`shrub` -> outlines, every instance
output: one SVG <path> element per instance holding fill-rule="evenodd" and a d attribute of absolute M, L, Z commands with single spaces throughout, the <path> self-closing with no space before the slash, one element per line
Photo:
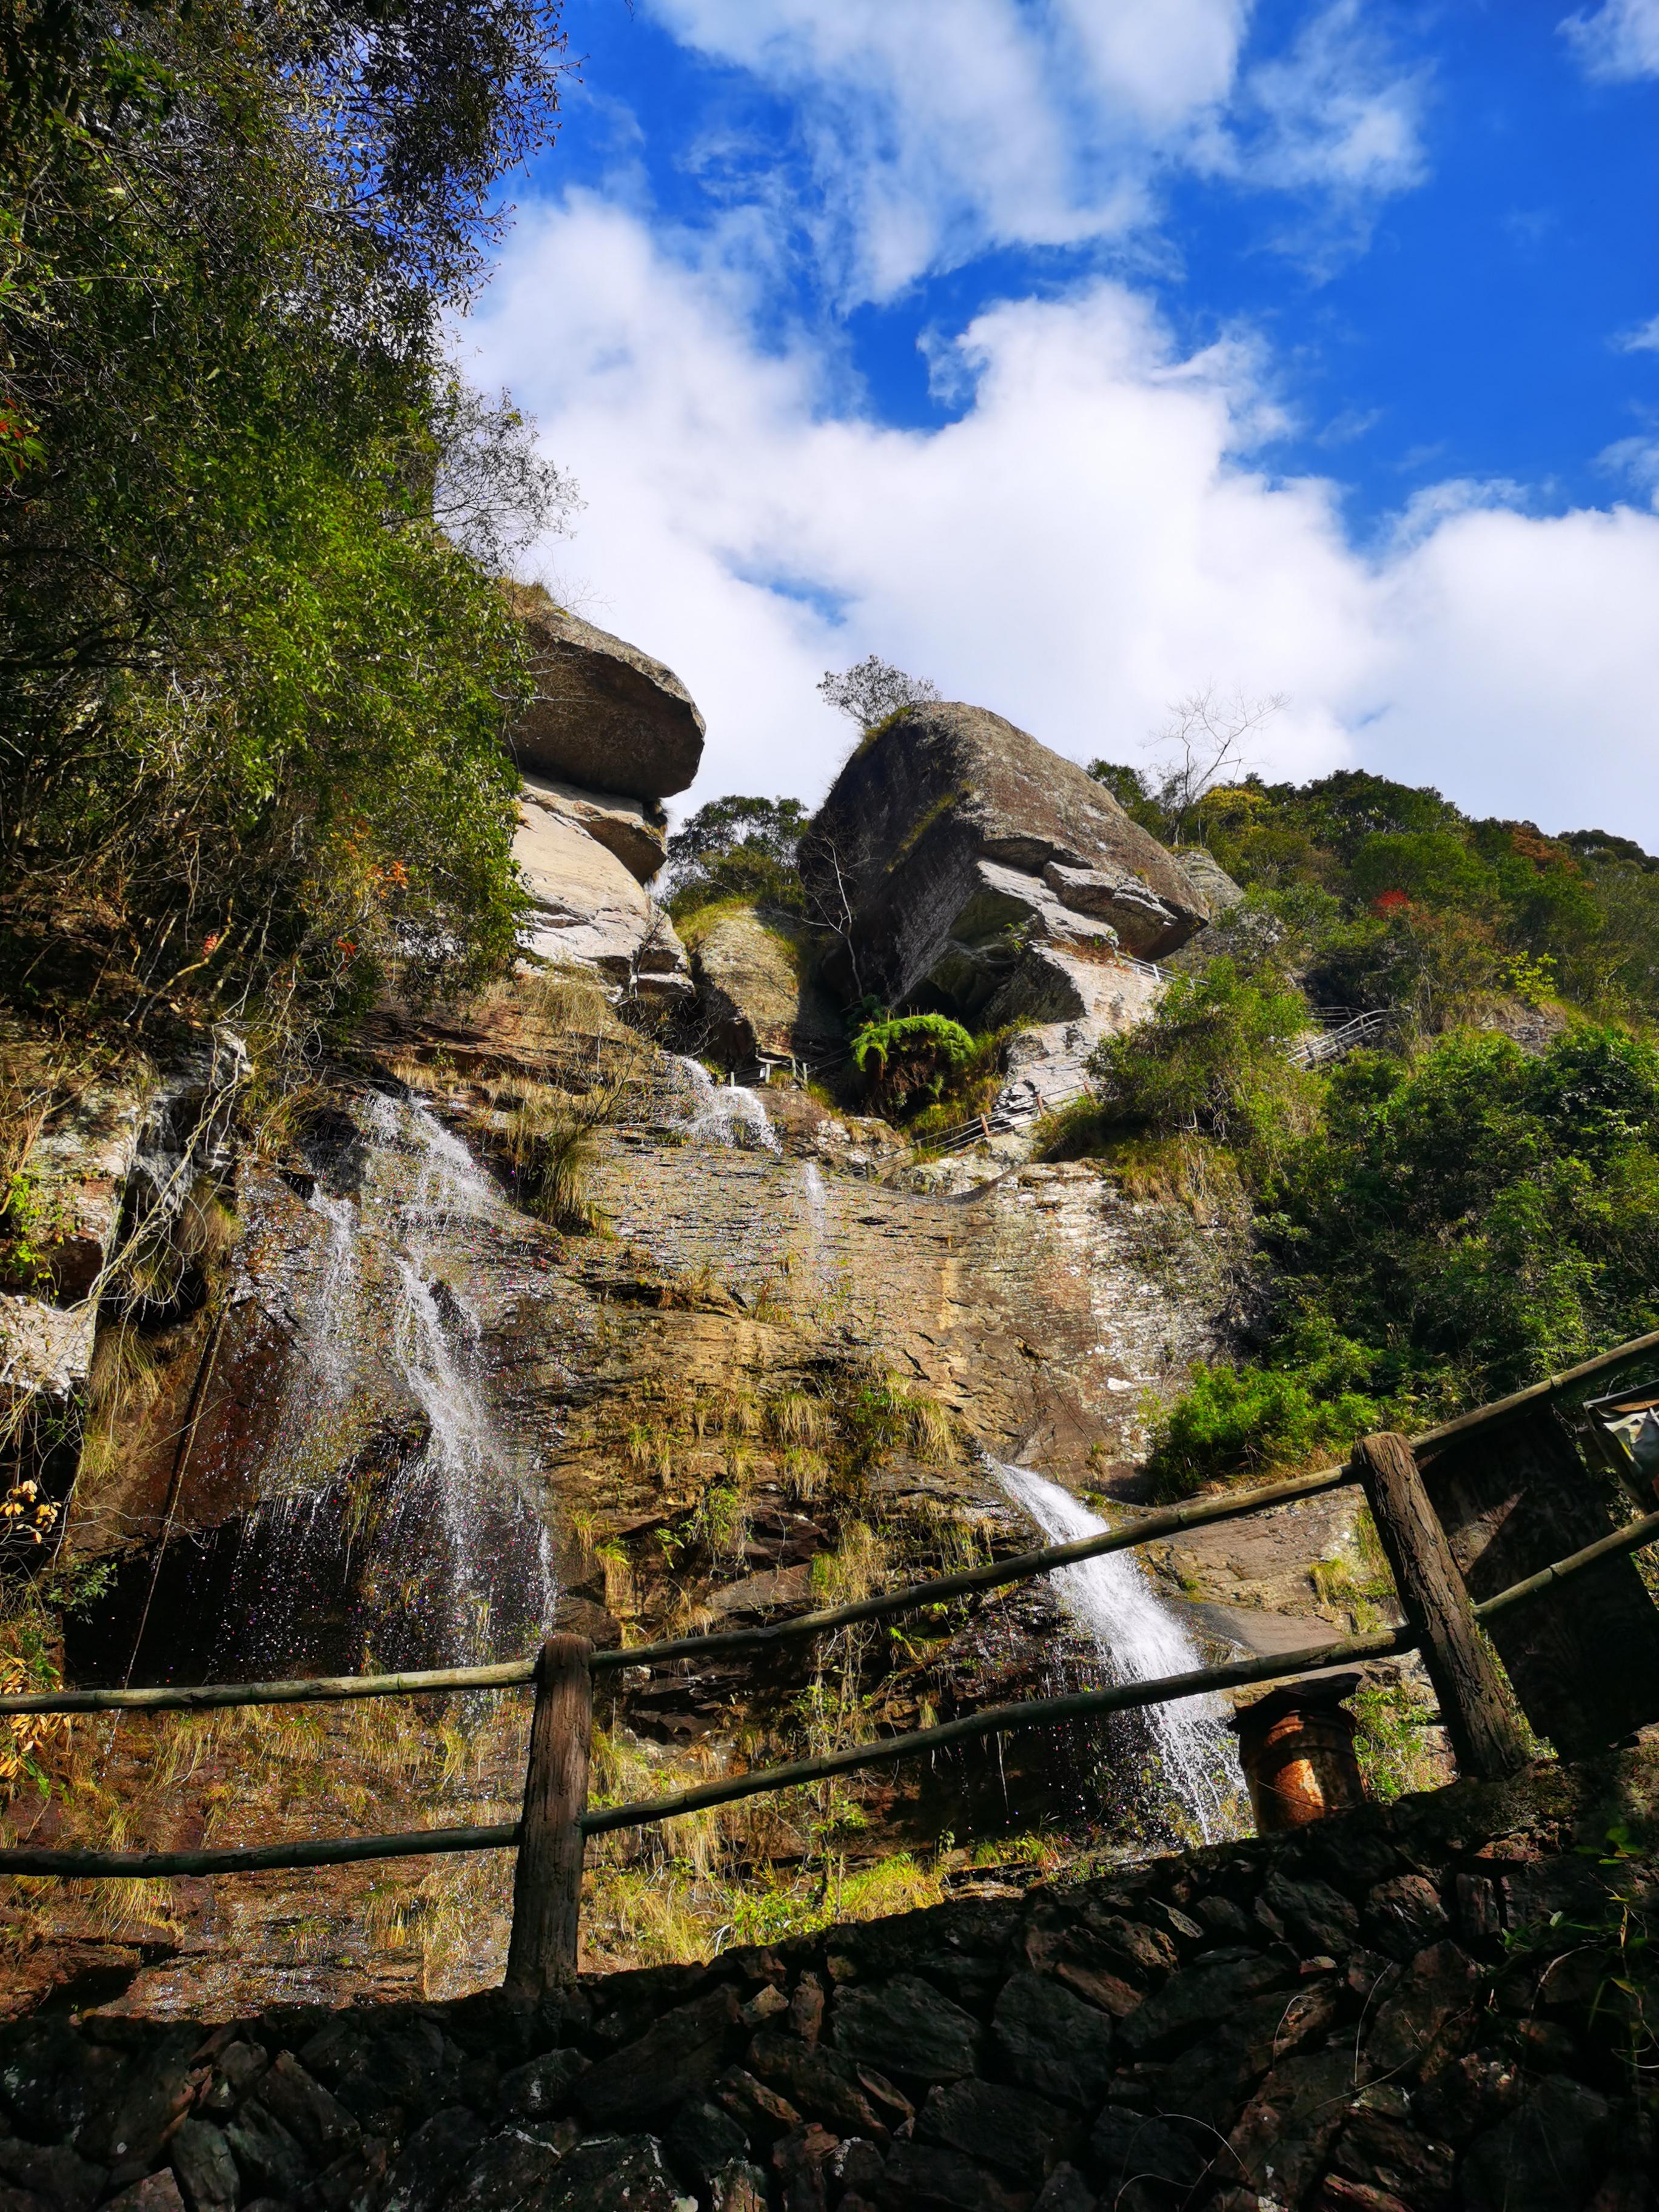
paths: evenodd
<path fill-rule="evenodd" d="M 1300 1467 L 1323 1455 L 1345 1454 L 1358 1437 L 1380 1425 L 1381 1412 L 1374 1399 L 1347 1389 L 1322 1400 L 1302 1376 L 1283 1370 L 1217 1365 L 1198 1367 L 1188 1389 L 1157 1425 L 1147 1466 L 1154 1500 L 1167 1504 L 1191 1495 L 1208 1481 Z"/>
<path fill-rule="evenodd" d="M 526 1210 L 568 1234 L 582 1234 L 596 1227 L 599 1218 L 587 1192 L 587 1179 L 596 1156 L 595 1131 L 613 1115 L 614 1102 L 603 1093 L 576 1100 L 539 1087 L 526 1087 L 508 1116 L 506 1149 L 515 1197 Z"/>
<path fill-rule="evenodd" d="M 851 1049 L 854 1063 L 866 1082 L 872 1101 L 884 1112 L 901 1112 L 915 1100 L 937 1100 L 952 1073 L 966 1066 L 976 1052 L 976 1040 L 962 1024 L 946 1016 L 929 1013 L 869 1022 L 854 1036 Z"/>
<path fill-rule="evenodd" d="M 1308 1008 L 1299 993 L 1272 980 L 1247 978 L 1232 958 L 1223 957 L 1196 975 L 1176 975 L 1150 1018 L 1128 1034 L 1105 1039 L 1092 1058 L 1096 1105 L 1102 1133 L 1200 1133 L 1231 1146 L 1249 1174 L 1258 1176 L 1313 1120 L 1319 1095 L 1319 1083 L 1290 1064 L 1286 1046 L 1309 1025 Z"/>

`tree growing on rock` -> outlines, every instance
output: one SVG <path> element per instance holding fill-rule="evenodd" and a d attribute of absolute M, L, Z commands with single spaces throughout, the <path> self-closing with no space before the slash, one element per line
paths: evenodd
<path fill-rule="evenodd" d="M 960 1023 L 939 1013 L 922 1013 L 869 1022 L 855 1036 L 851 1048 L 853 1061 L 867 1084 L 872 1100 L 883 1112 L 900 1113 L 919 1102 L 936 1100 L 951 1076 L 974 1056 L 976 1041 Z"/>
<path fill-rule="evenodd" d="M 1132 817 L 1174 847 L 1204 840 L 1199 815 L 1207 796 L 1243 781 L 1254 769 L 1248 748 L 1254 732 L 1287 703 L 1283 694 L 1253 699 L 1241 690 L 1225 695 L 1212 683 L 1170 705 L 1169 722 L 1146 743 L 1161 750 L 1149 771 L 1098 758 L 1089 765 L 1089 774 L 1105 787 Z"/>
<path fill-rule="evenodd" d="M 873 653 L 851 668 L 839 673 L 827 671 L 817 688 L 828 703 L 855 721 L 862 732 L 870 732 L 904 707 L 940 700 L 942 695 L 930 680 L 912 677 Z"/>

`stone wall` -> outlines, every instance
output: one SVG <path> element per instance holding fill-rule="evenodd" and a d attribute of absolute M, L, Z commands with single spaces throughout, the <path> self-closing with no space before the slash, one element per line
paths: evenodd
<path fill-rule="evenodd" d="M 1659 1749 L 1646 1746 L 1579 1769 L 1540 1765 L 1508 1786 L 1459 1785 L 1271 1840 L 1224 1845 L 1078 1886 L 963 1903 L 692 1966 L 586 1979 L 571 1998 L 515 2015 L 492 1993 L 441 2007 L 279 2009 L 240 2022 L 156 2024 L 107 2010 L 37 2012 L 0 2034 L 0 2197 L 18 2212 L 1078 2212 L 1184 2206 L 1196 2212 L 1639 2212 L 1650 2203 L 1656 2110 L 1638 2008 L 1646 1969 L 1638 1935 L 1653 1875 Z"/>

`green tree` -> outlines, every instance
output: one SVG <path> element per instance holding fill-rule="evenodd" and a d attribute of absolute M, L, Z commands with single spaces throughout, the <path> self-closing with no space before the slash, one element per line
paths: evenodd
<path fill-rule="evenodd" d="M 734 898 L 799 912 L 804 903 L 796 851 L 808 821 L 807 809 L 796 799 L 728 795 L 709 802 L 695 812 L 668 840 L 669 889 L 665 904 L 678 920 L 719 901 Z"/>
<path fill-rule="evenodd" d="M 546 136 L 559 67 L 556 14 L 511 0 L 368 0 L 273 12 L 239 0 L 114 11 L 58 1 L 7 18 L 22 92 L 0 137 L 9 216 L 0 246 L 0 395 L 16 462 L 0 501 L 0 907 L 12 972 L 48 988 L 55 972 L 155 1005 L 278 1005 L 303 1023 L 362 1003 L 393 963 L 412 986 L 455 986 L 501 963 L 513 948 L 519 903 L 510 856 L 514 789 L 500 738 L 526 684 L 515 627 L 481 559 L 556 518 L 573 489 L 527 451 L 523 418 L 467 398 L 444 358 L 440 315 L 467 295 L 500 222 L 491 198 L 502 167 Z"/>
<path fill-rule="evenodd" d="M 1287 1146 L 1258 1198 L 1255 1229 L 1267 1272 L 1256 1366 L 1202 1370 L 1158 1429 L 1151 1467 L 1162 1495 L 1181 1494 L 1206 1479 L 1297 1462 L 1317 1451 L 1341 1449 L 1367 1425 L 1418 1427 L 1526 1385 L 1613 1344 L 1659 1328 L 1659 1050 L 1610 1027 L 1581 1024 L 1534 1058 L 1499 1034 L 1448 1036 L 1413 1066 L 1379 1054 L 1356 1054 L 1330 1078 L 1322 1122 Z"/>

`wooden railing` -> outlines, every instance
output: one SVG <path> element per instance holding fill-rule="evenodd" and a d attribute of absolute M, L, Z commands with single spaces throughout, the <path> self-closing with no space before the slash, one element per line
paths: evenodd
<path fill-rule="evenodd" d="M 595 1650 L 581 1637 L 554 1633 L 534 1658 L 479 1667 L 238 1684 L 21 1692 L 0 1696 L 0 1715 L 210 1710 L 419 1696 L 535 1684 L 522 1814 L 512 1823 L 215 1850 L 125 1852 L 14 1847 L 0 1850 L 0 1872 L 18 1875 L 109 1880 L 238 1874 L 514 1847 L 519 1849 L 507 1990 L 526 2002 L 575 1975 L 583 1850 L 587 1837 L 660 1822 L 720 1804 L 916 1757 L 984 1736 L 1048 1727 L 1417 1650 L 1422 1654 L 1461 1773 L 1494 1778 L 1516 1770 L 1528 1757 L 1526 1736 L 1502 1672 L 1479 1631 L 1480 1623 L 1611 1557 L 1659 1541 L 1659 1513 L 1650 1514 L 1474 1605 L 1424 1489 L 1411 1441 L 1384 1434 L 1364 1439 L 1345 1465 L 1141 1515 L 1121 1527 L 850 1603 L 763 1625 L 619 1650 Z M 614 1670 L 759 1651 L 1001 1587 L 1158 1539 L 1303 1500 L 1355 1483 L 1364 1486 L 1406 1616 L 1401 1627 L 1164 1678 L 989 1707 L 929 1728 L 711 1782 L 670 1796 L 592 1808 L 586 1802 L 594 1680 Z M 1414 1440 L 1423 1446 L 1522 1409 L 1551 1393 L 1659 1343 L 1657 1333 Z"/>

